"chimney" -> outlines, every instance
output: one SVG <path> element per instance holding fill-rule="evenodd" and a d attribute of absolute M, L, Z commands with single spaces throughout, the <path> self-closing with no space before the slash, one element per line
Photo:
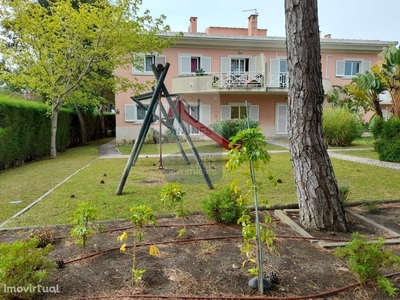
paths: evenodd
<path fill-rule="evenodd" d="M 324 37 L 324 39 L 331 39 L 331 34 L 326 34 Z"/>
<path fill-rule="evenodd" d="M 258 14 L 257 13 L 250 15 L 248 18 L 248 36 L 257 36 L 257 22 Z"/>
<path fill-rule="evenodd" d="M 190 33 L 197 33 L 197 19 L 199 18 L 195 17 L 191 17 L 189 21 L 190 21 L 189 32 Z"/>

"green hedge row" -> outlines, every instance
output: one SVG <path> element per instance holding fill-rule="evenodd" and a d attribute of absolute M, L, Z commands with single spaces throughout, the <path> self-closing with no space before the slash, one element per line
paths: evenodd
<path fill-rule="evenodd" d="M 50 107 L 42 103 L 10 98 L 6 96 L 0 96 L 0 170 L 15 166 L 22 163 L 48 156 L 50 152 Z M 63 151 L 67 148 L 73 147 L 80 144 L 81 141 L 79 123 L 75 111 L 63 108 L 59 113 L 58 121 L 56 147 L 58 151 Z M 101 138 L 100 117 L 96 115 L 85 115 L 85 121 L 87 129 L 87 136 L 88 140 L 93 140 Z M 115 115 L 106 116 L 106 128 L 115 129 Z"/>
<path fill-rule="evenodd" d="M 374 146 L 379 155 L 379 159 L 383 161 L 396 162 L 400 162 L 400 118 L 392 116 L 388 121 L 385 121 L 381 118 L 375 117 L 372 122 L 371 131 L 375 139 Z"/>

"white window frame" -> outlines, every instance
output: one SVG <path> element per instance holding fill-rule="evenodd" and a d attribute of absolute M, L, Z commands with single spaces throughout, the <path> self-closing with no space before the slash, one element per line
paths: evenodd
<path fill-rule="evenodd" d="M 148 75 L 152 75 L 154 74 L 151 68 L 151 66 L 149 70 L 146 69 L 146 59 L 151 59 L 152 61 L 151 63 L 156 65 L 160 64 L 165 65 L 166 63 L 166 56 L 164 55 L 150 54 L 137 54 L 137 58 L 135 58 L 135 60 L 136 64 L 132 66 L 132 74 Z"/>
<path fill-rule="evenodd" d="M 244 103 L 229 103 L 226 105 L 221 105 L 221 120 L 229 119 L 233 119 L 231 118 L 232 114 L 232 110 L 231 112 L 232 107 L 244 107 L 247 105 Z M 250 117 L 252 119 L 259 120 L 259 105 L 253 105 L 249 104 L 249 110 L 247 113 Z M 229 113 L 228 111 L 229 108 Z"/>
<path fill-rule="evenodd" d="M 204 70 L 204 74 L 210 74 L 211 72 L 211 57 L 207 57 L 202 54 L 193 54 L 182 53 L 178 54 L 178 75 L 196 75 L 196 71 L 192 72 L 191 69 L 191 60 L 193 59 L 197 59 L 198 61 L 198 68 L 196 69 L 202 69 Z"/>
<path fill-rule="evenodd" d="M 336 63 L 336 71 L 335 73 L 336 77 L 349 78 L 353 78 L 357 76 L 357 74 L 363 74 L 367 71 L 370 71 L 371 63 L 370 61 L 365 61 L 364 59 L 358 58 L 345 58 L 342 60 L 337 60 Z M 358 73 L 354 74 L 346 74 L 346 64 L 348 64 L 349 63 L 357 63 L 359 64 L 359 68 Z"/>
<path fill-rule="evenodd" d="M 124 121 L 127 123 L 136 123 L 140 124 L 143 123 L 144 119 L 144 117 L 139 119 L 138 116 L 138 109 L 142 109 L 136 104 L 125 104 L 124 107 Z M 157 103 L 155 110 L 155 114 L 158 115 L 159 109 Z M 149 105 L 149 103 L 143 103 L 144 105 L 148 107 Z M 155 122 L 153 123 L 158 123 L 158 120 Z"/>

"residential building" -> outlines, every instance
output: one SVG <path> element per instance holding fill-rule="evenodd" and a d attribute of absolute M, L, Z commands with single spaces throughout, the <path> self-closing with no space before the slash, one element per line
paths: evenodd
<path fill-rule="evenodd" d="M 155 79 L 150 65 L 171 63 L 165 82 L 168 92 L 175 94 L 180 94 L 180 98 L 185 100 L 187 113 L 207 126 L 219 120 L 250 117 L 260 121 L 263 133 L 269 139 L 287 136 L 287 99 L 289 76 L 287 70 L 287 58 L 285 38 L 268 36 L 267 29 L 258 29 L 257 24 L 258 14 L 253 14 L 248 17 L 248 28 L 209 27 L 203 32 L 197 32 L 197 17 L 191 17 L 188 31 L 171 46 L 159 55 L 144 53 L 140 56 L 143 62 L 143 68 L 138 69 L 134 68 L 128 69 L 116 68 L 115 74 L 141 82 Z M 331 91 L 333 85 L 347 85 L 355 75 L 366 71 L 379 60 L 378 54 L 391 43 L 398 43 L 396 41 L 361 40 L 337 39 L 328 34 L 321 38 L 321 57 L 323 84 L 325 93 Z M 119 92 L 116 96 L 117 119 L 116 124 L 116 143 L 136 139 L 144 116 L 145 111 L 131 100 L 132 92 Z M 197 129 L 188 126 L 189 132 L 194 135 L 203 135 Z M 389 114 L 390 102 L 383 109 L 385 115 Z M 164 98 L 163 105 L 168 105 Z M 248 109 L 244 106 L 247 100 Z M 169 33 L 166 37 L 177 33 Z"/>

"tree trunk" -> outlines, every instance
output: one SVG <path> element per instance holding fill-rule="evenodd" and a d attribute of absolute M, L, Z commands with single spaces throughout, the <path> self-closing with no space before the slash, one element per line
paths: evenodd
<path fill-rule="evenodd" d="M 101 126 L 101 137 L 103 138 L 107 136 L 106 133 L 105 121 L 104 112 L 105 106 L 104 104 L 100 104 L 99 113 L 100 120 Z"/>
<path fill-rule="evenodd" d="M 348 231 L 344 207 L 328 153 L 323 139 L 322 122 L 322 106 L 324 98 L 322 80 L 319 28 L 318 23 L 317 0 L 285 0 L 286 27 L 289 81 L 288 103 L 290 151 L 300 211 L 300 221 L 303 226 L 322 230 L 339 231 Z"/>
<path fill-rule="evenodd" d="M 55 100 L 51 102 L 53 103 L 52 107 L 52 111 L 50 119 L 51 121 L 51 132 L 50 151 L 50 158 L 53 159 L 57 157 L 56 139 L 58 122 L 58 114 L 63 104 L 59 102 L 61 101 Z"/>
<path fill-rule="evenodd" d="M 78 118 L 80 126 L 81 140 L 81 145 L 84 146 L 88 144 L 87 138 L 87 134 L 86 129 L 84 118 L 80 110 L 79 109 L 78 105 L 75 102 L 74 104 L 75 108 Z"/>
<path fill-rule="evenodd" d="M 383 118 L 382 110 L 381 109 L 380 104 L 378 96 L 376 99 L 373 99 L 374 109 L 376 113 L 379 117 Z"/>

